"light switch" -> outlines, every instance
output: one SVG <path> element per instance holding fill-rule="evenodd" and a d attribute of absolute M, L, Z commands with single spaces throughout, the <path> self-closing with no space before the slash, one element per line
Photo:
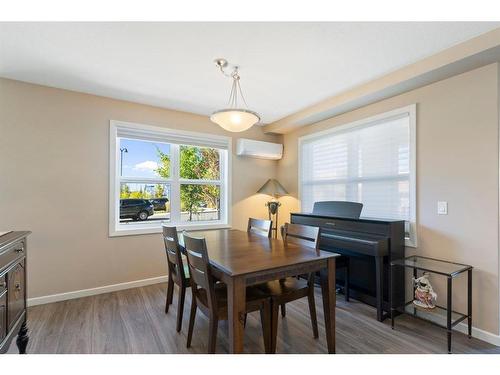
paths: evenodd
<path fill-rule="evenodd" d="M 437 211 L 438 215 L 447 215 L 448 211 L 448 206 L 446 201 L 438 201 L 437 204 Z"/>

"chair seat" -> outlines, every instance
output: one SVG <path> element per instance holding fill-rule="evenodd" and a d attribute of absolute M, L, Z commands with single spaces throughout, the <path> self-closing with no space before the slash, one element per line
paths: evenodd
<path fill-rule="evenodd" d="M 265 293 L 259 288 L 255 286 L 251 286 L 246 288 L 246 292 L 247 312 L 255 311 L 258 307 L 259 303 L 269 298 L 269 295 Z M 228 300 L 227 299 L 227 286 L 223 283 L 216 283 L 214 286 L 215 293 L 217 302 L 217 306 L 220 311 L 227 311 Z M 208 306 L 206 290 L 202 289 L 198 289 L 198 297 L 203 305 Z"/>
<path fill-rule="evenodd" d="M 294 293 L 298 291 L 307 291 L 308 287 L 308 280 L 298 279 L 294 277 L 290 277 L 283 280 L 277 280 L 258 285 L 258 287 L 262 292 L 266 294 L 274 297 Z"/>

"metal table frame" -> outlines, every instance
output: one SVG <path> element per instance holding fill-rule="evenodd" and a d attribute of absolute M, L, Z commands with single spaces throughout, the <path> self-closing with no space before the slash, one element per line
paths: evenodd
<path fill-rule="evenodd" d="M 472 271 L 473 267 L 469 265 L 441 260 L 433 258 L 418 256 L 411 256 L 406 258 L 390 262 L 390 271 L 392 276 L 395 267 L 413 268 L 413 277 L 417 279 L 417 273 L 419 270 L 444 276 L 447 278 L 447 303 L 446 307 L 436 306 L 437 311 L 446 311 L 446 326 L 438 323 L 430 319 L 425 317 L 425 315 L 436 314 L 434 309 L 427 311 L 418 308 L 413 305 L 413 299 L 407 302 L 402 306 L 393 306 L 393 286 L 389 284 L 390 292 L 391 322 L 391 328 L 394 329 L 394 320 L 397 313 L 411 314 L 415 317 L 429 322 L 446 329 L 447 333 L 448 353 L 451 353 L 451 342 L 452 328 L 467 318 L 468 324 L 468 337 L 471 338 L 472 322 Z M 468 297 L 467 304 L 467 314 L 460 313 L 452 310 L 452 280 L 459 275 L 467 271 L 467 293 Z M 445 263 L 443 264 L 461 266 L 461 268 L 453 272 L 445 272 L 429 267 L 425 267 L 414 265 L 406 264 L 406 261 L 417 260 L 421 259 Z M 413 312 L 408 311 L 408 306 L 413 306 Z M 453 314 L 457 316 L 456 320 L 451 319 Z M 424 315 L 419 317 L 419 312 Z"/>

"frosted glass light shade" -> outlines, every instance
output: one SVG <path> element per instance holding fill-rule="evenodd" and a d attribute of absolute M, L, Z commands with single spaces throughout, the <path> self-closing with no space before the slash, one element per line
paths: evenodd
<path fill-rule="evenodd" d="M 232 132 L 240 132 L 248 129 L 260 121 L 260 117 L 254 112 L 248 110 L 238 109 L 224 109 L 213 113 L 210 118 L 211 121 L 217 124 L 226 130 Z"/>

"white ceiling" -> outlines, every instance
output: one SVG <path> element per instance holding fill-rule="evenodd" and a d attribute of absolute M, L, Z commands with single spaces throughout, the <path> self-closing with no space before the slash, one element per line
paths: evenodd
<path fill-rule="evenodd" d="M 451 23 L 0 23 L 0 76 L 45 85 L 206 115 L 226 105 L 231 82 L 222 76 L 213 63 L 215 57 L 224 57 L 240 66 L 241 85 L 249 107 L 261 114 L 263 123 L 270 123 L 331 96 L 335 95 L 485 32 L 500 27 L 500 23 L 455 22 Z"/>

